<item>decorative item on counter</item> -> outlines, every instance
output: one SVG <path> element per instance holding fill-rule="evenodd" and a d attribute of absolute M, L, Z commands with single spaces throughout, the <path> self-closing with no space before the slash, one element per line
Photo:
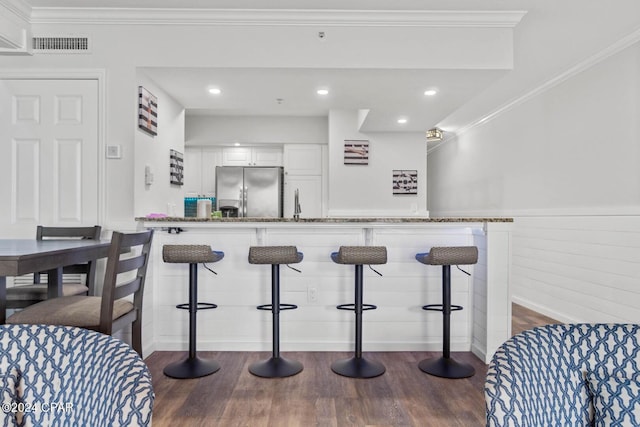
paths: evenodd
<path fill-rule="evenodd" d="M 142 86 L 139 86 L 139 91 L 138 95 L 139 101 L 138 122 L 139 128 L 153 136 L 157 135 L 157 110 L 158 106 L 157 101 L 157 97 L 152 94 Z"/>
<path fill-rule="evenodd" d="M 197 217 L 199 218 L 203 218 L 210 219 L 211 217 L 212 207 L 212 203 L 210 199 L 201 199 L 197 201 Z"/>
<path fill-rule="evenodd" d="M 393 170 L 393 194 L 406 194 L 413 195 L 417 194 L 418 190 L 417 175 L 417 170 Z"/>
<path fill-rule="evenodd" d="M 222 211 L 218 210 L 214 211 L 213 210 L 211 217 L 214 219 L 222 218 Z"/>
<path fill-rule="evenodd" d="M 216 197 L 208 197 L 201 196 L 197 197 L 184 197 L 184 217 L 197 217 L 197 201 L 199 200 L 206 199 L 211 201 L 212 206 L 216 205 Z"/>
<path fill-rule="evenodd" d="M 369 140 L 344 140 L 344 165 L 368 165 L 369 155 Z"/>

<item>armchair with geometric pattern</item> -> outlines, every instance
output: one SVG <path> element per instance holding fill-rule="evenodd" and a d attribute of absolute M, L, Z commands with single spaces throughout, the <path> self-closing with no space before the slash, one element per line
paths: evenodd
<path fill-rule="evenodd" d="M 555 324 L 535 328 L 512 337 L 497 350 L 489 365 L 485 383 L 485 394 L 487 426 L 539 427 L 544 426 L 640 426 L 640 324 Z"/>
<path fill-rule="evenodd" d="M 2 408 L 0 415 L 0 425 L 5 426 L 136 426 L 146 426 L 151 424 L 154 395 L 150 373 L 140 356 L 127 344 L 115 338 L 90 330 L 65 326 L 15 324 L 11 325 L 0 325 L 0 401 Z"/>

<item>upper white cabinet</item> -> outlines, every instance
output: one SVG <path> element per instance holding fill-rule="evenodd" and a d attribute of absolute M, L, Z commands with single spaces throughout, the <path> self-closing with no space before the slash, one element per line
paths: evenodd
<path fill-rule="evenodd" d="M 198 147 L 185 147 L 184 170 L 184 187 L 185 197 L 195 197 L 200 195 L 210 197 L 215 195 L 215 167 L 221 165 L 221 160 L 222 154 L 220 148 Z"/>
<path fill-rule="evenodd" d="M 265 147 L 224 147 L 222 150 L 222 164 L 225 166 L 282 166 L 283 162 L 283 152 L 281 148 Z"/>
<path fill-rule="evenodd" d="M 284 147 L 284 159 L 285 173 L 293 175 L 322 175 L 322 146 L 317 144 L 286 144 Z"/>

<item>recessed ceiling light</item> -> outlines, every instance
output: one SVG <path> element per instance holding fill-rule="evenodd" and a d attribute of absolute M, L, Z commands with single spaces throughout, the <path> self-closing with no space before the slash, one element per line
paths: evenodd
<path fill-rule="evenodd" d="M 221 94 L 221 89 L 217 88 L 210 88 L 209 91 L 210 94 L 216 95 Z"/>
<path fill-rule="evenodd" d="M 318 89 L 317 92 L 318 95 L 328 95 L 329 91 L 326 89 Z"/>
<path fill-rule="evenodd" d="M 399 118 L 397 121 L 397 123 L 402 124 L 406 124 L 408 120 L 405 118 Z"/>
<path fill-rule="evenodd" d="M 437 90 L 433 89 L 428 89 L 430 90 L 426 90 L 424 93 L 425 96 L 433 96 L 437 94 Z"/>
<path fill-rule="evenodd" d="M 238 142 L 234 143 L 234 146 L 240 146 L 240 144 L 241 143 Z"/>

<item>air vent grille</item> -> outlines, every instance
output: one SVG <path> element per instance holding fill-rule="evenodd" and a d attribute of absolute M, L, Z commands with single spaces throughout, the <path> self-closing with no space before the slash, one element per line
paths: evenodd
<path fill-rule="evenodd" d="M 33 51 L 39 53 L 86 53 L 90 52 L 90 45 L 88 37 L 33 37 Z"/>

